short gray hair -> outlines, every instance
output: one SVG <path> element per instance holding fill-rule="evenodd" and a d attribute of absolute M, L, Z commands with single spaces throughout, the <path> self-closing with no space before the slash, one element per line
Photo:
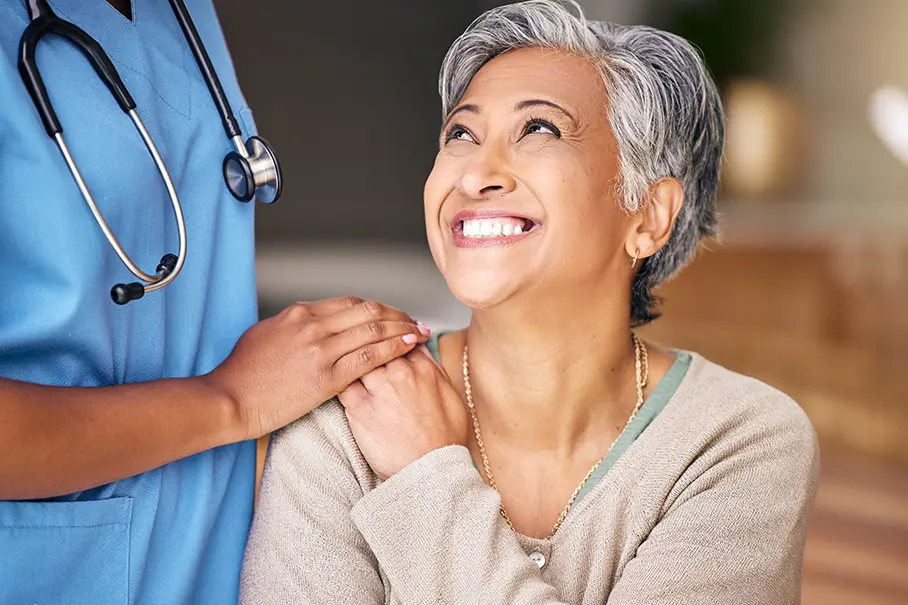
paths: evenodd
<path fill-rule="evenodd" d="M 496 56 L 519 48 L 538 47 L 559 49 L 590 60 L 601 72 L 609 97 L 609 118 L 619 151 L 619 174 L 617 195 L 626 211 L 635 213 L 646 203 L 654 183 L 664 177 L 676 177 L 683 186 L 685 200 L 668 243 L 656 254 L 642 262 L 634 284 L 631 305 L 632 323 L 640 326 L 658 317 L 652 289 L 675 275 L 694 257 L 701 238 L 715 235 L 717 219 L 715 202 L 724 143 L 724 119 L 721 98 L 700 53 L 684 38 L 650 27 L 587 21 L 575 1 L 531 0 L 494 8 L 479 16 L 451 46 L 442 64 L 439 82 L 444 117 L 454 108 L 481 67 Z M 567 10 L 565 3 L 575 8 L 576 15 Z"/>

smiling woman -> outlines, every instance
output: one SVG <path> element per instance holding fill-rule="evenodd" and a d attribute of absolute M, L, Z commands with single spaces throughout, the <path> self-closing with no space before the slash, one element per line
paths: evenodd
<path fill-rule="evenodd" d="M 440 84 L 444 115 L 436 161 L 424 191 L 426 229 L 433 258 L 455 296 L 473 309 L 467 329 L 434 335 L 427 347 L 372 372 L 272 441 L 243 575 L 243 602 L 430 603 L 667 605 L 671 603 L 792 604 L 799 602 L 800 570 L 808 514 L 816 488 L 818 456 L 814 430 L 798 405 L 776 389 L 718 366 L 692 351 L 658 349 L 642 341 L 632 329 L 658 317 L 652 289 L 681 270 L 715 226 L 715 199 L 724 132 L 720 99 L 699 54 L 682 38 L 650 28 L 588 22 L 553 0 L 534 0 L 495 8 L 482 16 L 453 44 L 442 66 Z"/>

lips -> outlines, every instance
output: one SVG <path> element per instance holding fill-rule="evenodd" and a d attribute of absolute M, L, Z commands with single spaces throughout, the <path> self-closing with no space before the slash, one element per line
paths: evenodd
<path fill-rule="evenodd" d="M 452 220 L 451 226 L 456 246 L 461 247 L 482 247 L 506 245 L 514 243 L 524 238 L 535 231 L 541 226 L 541 222 L 536 218 L 503 209 L 483 209 L 479 210 L 464 210 L 457 213 Z"/>

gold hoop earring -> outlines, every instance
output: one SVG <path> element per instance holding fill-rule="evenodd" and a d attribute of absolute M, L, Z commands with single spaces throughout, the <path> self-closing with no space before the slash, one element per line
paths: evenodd
<path fill-rule="evenodd" d="M 633 257 L 632 261 L 631 268 L 635 267 L 638 260 L 639 255 L 640 251 L 639 248 L 637 248 Z"/>

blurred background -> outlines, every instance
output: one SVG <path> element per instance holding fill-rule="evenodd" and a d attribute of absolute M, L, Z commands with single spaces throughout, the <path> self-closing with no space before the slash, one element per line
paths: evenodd
<path fill-rule="evenodd" d="M 660 344 L 693 349 L 732 369 L 757 377 L 791 394 L 809 414 L 821 439 L 823 470 L 805 558 L 803 602 L 808 605 L 908 604 L 908 309 L 908 32 L 908 0 L 581 0 L 589 18 L 655 25 L 689 38 L 701 48 L 723 91 L 728 120 L 726 162 L 720 199 L 724 231 L 678 279 L 662 288 L 664 317 L 646 329 L 646 336 Z M 448 44 L 483 10 L 502 3 L 479 0 L 339 0 L 332 2 L 259 1 L 217 0 L 217 6 L 244 91 L 260 130 L 279 151 L 287 181 L 281 203 L 257 210 L 258 264 L 262 316 L 270 315 L 291 302 L 353 293 L 401 307 L 437 330 L 464 326 L 469 313 L 449 294 L 429 255 L 423 230 L 422 187 L 434 159 L 441 116 L 435 80 Z"/>

